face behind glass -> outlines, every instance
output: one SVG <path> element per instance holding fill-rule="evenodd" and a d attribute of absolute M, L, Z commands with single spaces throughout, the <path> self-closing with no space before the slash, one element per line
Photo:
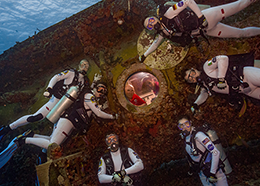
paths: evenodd
<path fill-rule="evenodd" d="M 155 17 L 148 17 L 145 22 L 145 25 L 144 25 L 146 29 L 150 30 L 154 30 L 154 25 L 156 25 L 159 20 Z"/>
<path fill-rule="evenodd" d="M 105 140 L 107 141 L 107 145 L 111 146 L 112 143 L 118 143 L 118 141 L 116 137 L 117 136 L 110 136 Z"/>
<path fill-rule="evenodd" d="M 104 84 L 101 84 L 97 85 L 97 87 L 95 89 L 94 93 L 95 97 L 99 98 L 100 97 L 106 95 L 107 91 L 106 86 L 102 85 Z"/>
<path fill-rule="evenodd" d="M 80 61 L 79 70 L 81 71 L 85 70 L 83 71 L 87 72 L 89 68 L 89 63 L 86 61 L 82 61 L 81 63 Z"/>
<path fill-rule="evenodd" d="M 110 149 L 110 151 L 115 152 L 117 151 L 119 147 L 119 143 L 118 138 L 114 135 L 112 135 L 106 138 L 106 143 Z"/>
<path fill-rule="evenodd" d="M 132 87 L 128 85 L 126 85 L 125 89 L 125 93 L 128 99 L 131 99 L 133 97 L 134 93 L 134 91 Z"/>
<path fill-rule="evenodd" d="M 183 118 L 179 120 L 178 123 L 178 128 L 182 131 L 187 130 L 185 131 L 190 131 L 191 129 L 191 124 L 189 120 L 185 118 Z"/>

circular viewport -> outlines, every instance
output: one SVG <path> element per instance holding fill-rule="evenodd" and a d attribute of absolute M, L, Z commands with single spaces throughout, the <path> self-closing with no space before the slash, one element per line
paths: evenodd
<path fill-rule="evenodd" d="M 126 99 L 131 103 L 136 106 L 142 106 L 149 105 L 155 100 L 158 95 L 158 94 L 160 87 L 158 79 L 153 75 L 151 73 L 145 72 L 139 72 L 132 74 L 127 80 L 124 87 L 124 91 Z"/>

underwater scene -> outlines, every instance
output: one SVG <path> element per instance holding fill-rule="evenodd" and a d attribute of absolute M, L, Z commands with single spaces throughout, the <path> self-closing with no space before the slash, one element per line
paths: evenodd
<path fill-rule="evenodd" d="M 127 0 L 73 1 L 62 1 L 38 1 L 0 2 L 2 19 L 0 48 L 0 185 L 5 186 L 49 186 L 63 185 L 68 186 L 125 185 L 146 186 L 211 186 L 260 186 L 260 117 L 260 0 L 184 0 L 178 1 L 156 0 Z"/>

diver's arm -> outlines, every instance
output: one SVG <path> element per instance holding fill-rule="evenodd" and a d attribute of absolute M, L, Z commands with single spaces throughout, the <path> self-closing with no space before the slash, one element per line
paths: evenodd
<path fill-rule="evenodd" d="M 133 174 L 138 172 L 144 169 L 144 166 L 142 161 L 136 152 L 135 152 L 130 148 L 128 148 L 128 153 L 131 160 L 134 164 L 128 168 L 125 169 L 127 175 L 128 174 Z"/>
<path fill-rule="evenodd" d="M 212 158 L 211 163 L 210 173 L 215 174 L 216 174 L 218 168 L 220 153 L 219 151 L 213 143 L 208 136 L 207 136 L 202 132 L 198 132 L 196 135 L 196 140 L 203 146 L 212 154 Z"/>
<path fill-rule="evenodd" d="M 113 115 L 109 114 L 106 113 L 100 110 L 98 106 L 97 108 L 97 103 L 94 97 L 91 93 L 87 93 L 85 96 L 84 102 L 84 106 L 87 110 L 89 107 L 92 111 L 93 112 L 94 112 L 97 117 L 107 119 L 115 119 L 115 117 Z"/>
<path fill-rule="evenodd" d="M 146 57 L 158 48 L 158 47 L 161 43 L 163 41 L 164 37 L 159 34 L 159 35 L 154 41 L 152 44 L 144 54 L 145 58 Z"/>
<path fill-rule="evenodd" d="M 220 56 L 213 57 L 213 58 L 209 60 L 204 63 L 203 68 L 205 72 L 209 77 L 216 78 L 225 78 L 228 68 L 229 63 L 229 59 L 228 56 L 222 55 L 218 55 Z"/>
<path fill-rule="evenodd" d="M 111 175 L 106 174 L 106 165 L 103 158 L 101 158 L 100 161 L 98 171 L 98 178 L 100 183 L 111 183 L 112 181 L 113 176 Z"/>
<path fill-rule="evenodd" d="M 53 87 L 57 82 L 61 80 L 66 79 L 73 75 L 74 78 L 74 72 L 69 70 L 66 70 L 62 72 L 58 74 L 57 74 L 51 78 L 47 87 L 53 88 Z"/>
<path fill-rule="evenodd" d="M 218 70 L 218 78 L 225 78 L 228 68 L 229 63 L 229 59 L 228 56 L 224 55 L 219 55 L 221 56 L 217 56 L 216 59 L 217 66 Z"/>
<path fill-rule="evenodd" d="M 164 15 L 166 17 L 170 19 L 171 19 L 177 15 L 183 10 L 188 7 L 200 18 L 202 15 L 202 13 L 198 6 L 194 0 L 185 0 L 181 1 L 177 3 L 168 9 Z"/>
<path fill-rule="evenodd" d="M 200 94 L 194 103 L 198 105 L 198 106 L 202 104 L 206 101 L 208 97 L 208 93 L 206 89 L 205 88 L 201 88 L 201 90 Z"/>

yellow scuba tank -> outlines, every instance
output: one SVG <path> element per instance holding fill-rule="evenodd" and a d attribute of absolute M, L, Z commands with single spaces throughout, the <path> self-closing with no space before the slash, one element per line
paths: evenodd
<path fill-rule="evenodd" d="M 227 158 L 227 157 L 226 153 L 225 153 L 223 148 L 221 144 L 222 143 L 213 144 L 217 147 L 216 148 L 220 151 L 220 158 L 223 162 L 225 166 L 224 168 L 225 170 L 225 174 L 228 174 L 232 172 L 232 168 Z M 206 132 L 213 143 L 213 141 L 218 141 L 219 139 L 216 132 L 214 130 L 210 129 Z"/>
<path fill-rule="evenodd" d="M 49 113 L 46 117 L 50 122 L 55 123 L 58 121 L 62 113 L 70 106 L 75 102 L 79 94 L 79 86 L 71 86 L 69 90 L 67 92 L 54 107 Z"/>

